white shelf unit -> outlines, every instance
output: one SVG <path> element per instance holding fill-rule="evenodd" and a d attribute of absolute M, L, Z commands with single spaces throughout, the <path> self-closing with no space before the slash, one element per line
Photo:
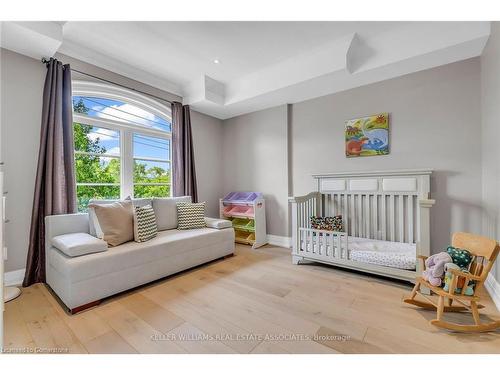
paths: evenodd
<path fill-rule="evenodd" d="M 235 242 L 250 245 L 255 249 L 267 244 L 265 205 L 265 201 L 261 193 L 251 192 L 231 192 L 222 199 L 220 199 L 220 218 L 226 219 L 232 221 L 236 236 Z"/>

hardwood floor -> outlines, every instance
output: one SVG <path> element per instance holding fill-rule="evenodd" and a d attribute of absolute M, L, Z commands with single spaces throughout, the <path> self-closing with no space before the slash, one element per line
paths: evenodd
<path fill-rule="evenodd" d="M 500 332 L 479 334 L 456 334 L 437 329 L 428 323 L 436 313 L 421 310 L 402 303 L 403 296 L 409 293 L 411 286 L 321 265 L 292 265 L 289 249 L 268 246 L 256 251 L 238 244 L 236 255 L 157 282 L 109 299 L 99 306 L 72 316 L 65 312 L 44 285 L 38 284 L 24 289 L 21 297 L 7 304 L 5 315 L 5 346 L 7 350 L 22 351 L 23 347 L 36 352 L 105 353 L 500 353 Z M 483 315 L 499 318 L 500 314 L 485 292 Z M 473 318 L 466 314 L 453 314 L 454 321 L 463 322 Z"/>

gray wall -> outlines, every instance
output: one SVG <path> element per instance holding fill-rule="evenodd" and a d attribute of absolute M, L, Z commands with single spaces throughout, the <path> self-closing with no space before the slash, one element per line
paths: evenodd
<path fill-rule="evenodd" d="M 1 128 L 1 137 L 2 153 L 5 164 L 5 189 L 9 191 L 7 203 L 7 216 L 10 221 L 6 227 L 6 244 L 8 248 L 8 259 L 5 265 L 6 272 L 24 268 L 26 261 L 37 158 L 38 154 L 41 113 L 42 95 L 46 69 L 39 61 L 7 50 L 1 49 L 2 80 L 1 85 Z M 222 126 L 220 121 L 193 111 L 192 116 L 193 137 L 196 149 L 195 154 L 195 161 L 197 165 L 200 198 L 207 201 L 208 211 L 212 216 L 217 214 L 217 203 L 220 195 L 222 175 L 222 141 L 221 132 Z M 72 67 L 115 82 L 171 100 L 181 100 L 178 96 L 165 92 L 141 83 L 63 55 L 56 56 L 65 63 L 70 63 Z M 82 75 L 74 74 L 73 79 L 84 79 Z"/>
<path fill-rule="evenodd" d="M 491 34 L 489 40 L 481 58 L 481 93 L 482 115 L 482 173 L 483 181 L 482 186 L 484 211 L 483 224 L 483 233 L 487 236 L 498 239 L 500 235 L 500 156 L 497 143 L 500 136 L 500 126 L 499 122 L 500 116 L 500 22 L 491 22 Z M 495 279 L 500 282 L 500 263 L 498 260 L 494 272 Z"/>
<path fill-rule="evenodd" d="M 431 232 L 432 250 L 438 252 L 450 243 L 450 235 L 453 231 L 464 230 L 479 232 L 481 228 L 481 189 L 480 61 L 476 58 L 408 75 L 293 105 L 292 120 L 292 147 L 293 193 L 300 196 L 315 189 L 311 173 L 416 168 L 435 168 L 431 184 L 432 196 L 437 201 L 431 212 L 432 224 Z M 344 120 L 380 112 L 390 112 L 390 155 L 359 158 L 346 158 L 344 152 Z"/>
<path fill-rule="evenodd" d="M 264 193 L 266 201 L 267 231 L 269 235 L 288 236 L 288 210 L 287 199 L 288 195 L 287 150 L 287 105 L 277 107 L 240 116 L 223 121 L 223 145 L 224 149 L 223 176 L 223 189 L 224 193 L 232 191 L 258 191 Z"/>
<path fill-rule="evenodd" d="M 195 163 L 198 190 L 199 194 L 198 201 L 206 201 L 206 212 L 208 216 L 215 217 L 219 217 L 219 202 L 223 189 L 223 178 L 222 165 L 223 161 L 222 132 L 222 121 L 218 119 L 193 111 L 191 111 L 191 117 L 195 158 Z"/>
<path fill-rule="evenodd" d="M 4 171 L 5 183 L 4 189 L 8 191 L 6 209 L 6 217 L 10 222 L 5 225 L 6 236 L 5 240 L 8 251 L 8 258 L 5 264 L 5 272 L 21 269 L 25 267 L 28 244 L 30 223 L 36 173 L 36 166 L 38 155 L 42 102 L 42 95 L 46 69 L 39 61 L 2 49 L 1 54 L 1 98 L 2 102 L 1 125 L 2 129 L 1 138 L 2 159 L 5 163 Z"/>
<path fill-rule="evenodd" d="M 315 189 L 311 173 L 324 172 L 414 168 L 433 168 L 432 197 L 438 201 L 432 210 L 432 251 L 438 251 L 448 245 L 452 231 L 460 230 L 481 231 L 481 161 L 480 62 L 477 58 L 424 71 L 291 105 L 288 114 L 284 106 L 237 117 L 223 121 L 224 133 L 224 190 L 261 190 L 270 199 L 268 213 L 268 233 L 276 235 L 289 235 L 285 222 L 287 218 L 287 194 L 302 195 Z M 391 154 L 386 156 L 347 159 L 344 154 L 344 120 L 379 112 L 389 112 L 391 120 Z M 287 177 L 291 185 L 287 189 Z M 287 120 L 290 124 L 287 132 Z"/>

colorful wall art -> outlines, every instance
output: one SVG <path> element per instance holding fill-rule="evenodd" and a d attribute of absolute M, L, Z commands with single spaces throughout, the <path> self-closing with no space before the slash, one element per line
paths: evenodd
<path fill-rule="evenodd" d="M 374 115 L 350 120 L 346 121 L 345 130 L 346 157 L 372 156 L 389 154 L 389 113 L 381 113 Z"/>

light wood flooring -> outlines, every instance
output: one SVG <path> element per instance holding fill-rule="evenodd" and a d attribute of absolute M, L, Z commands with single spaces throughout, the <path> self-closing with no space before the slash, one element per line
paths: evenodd
<path fill-rule="evenodd" d="M 256 250 L 239 244 L 234 257 L 214 262 L 109 299 L 99 306 L 73 316 L 67 314 L 43 284 L 37 284 L 23 290 L 22 296 L 6 305 L 5 320 L 5 349 L 30 348 L 34 351 L 55 351 L 75 353 L 500 353 L 500 332 L 479 334 L 456 334 L 437 329 L 428 323 L 435 313 L 404 305 L 401 299 L 411 290 L 408 285 L 321 265 L 292 265 L 289 249 L 269 246 Z M 486 292 L 482 314 L 496 318 L 500 316 Z M 466 314 L 453 314 L 454 321 L 463 322 L 471 318 Z"/>

